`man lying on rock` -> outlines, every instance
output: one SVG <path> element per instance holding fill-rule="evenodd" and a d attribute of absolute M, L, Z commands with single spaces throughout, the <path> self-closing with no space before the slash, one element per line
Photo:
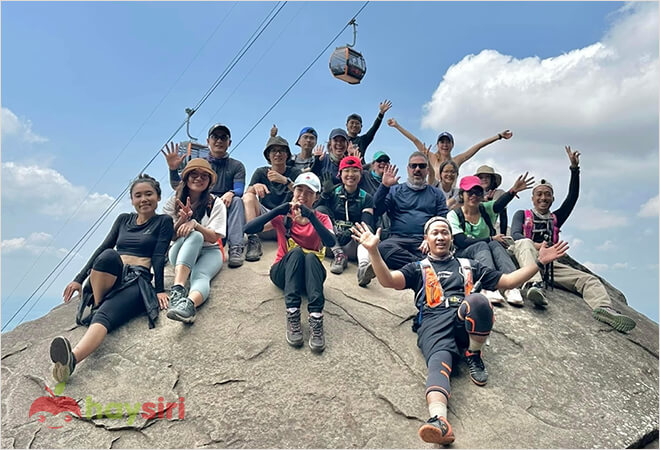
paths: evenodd
<path fill-rule="evenodd" d="M 445 217 L 433 217 L 424 224 L 424 238 L 430 252 L 424 260 L 409 263 L 397 270 L 389 270 L 379 252 L 380 228 L 374 236 L 365 224 L 356 224 L 353 230 L 354 239 L 368 250 L 376 277 L 382 286 L 400 290 L 413 288 L 419 313 L 413 323 L 413 329 L 418 335 L 417 343 L 425 358 L 428 368 L 426 396 L 430 418 L 419 430 L 420 438 L 427 443 L 450 444 L 455 440 L 452 428 L 447 419 L 447 402 L 450 395 L 450 377 L 454 357 L 464 354 L 471 380 L 480 387 L 486 384 L 488 375 L 481 357 L 481 348 L 492 328 L 494 318 L 491 304 L 484 295 L 470 292 L 478 289 L 478 284 L 489 290 L 501 289 L 505 290 L 517 287 L 537 273 L 539 269 L 565 254 L 569 246 L 564 242 L 557 242 L 552 247 L 542 244 L 537 259 L 515 271 L 507 274 L 489 268 L 474 260 L 455 258 L 450 223 Z"/>
<path fill-rule="evenodd" d="M 516 243 L 510 247 L 521 267 L 535 260 L 543 242 L 554 243 L 558 241 L 560 228 L 565 223 L 577 202 L 579 190 L 579 152 L 571 150 L 569 145 L 565 149 L 569 159 L 571 176 L 569 184 L 569 191 L 561 206 L 552 213 L 550 209 L 554 201 L 553 185 L 543 178 L 532 188 L 532 200 L 533 208 L 529 210 L 519 210 L 514 214 L 511 229 L 511 235 Z M 633 320 L 612 308 L 612 304 L 606 289 L 598 278 L 562 263 L 557 262 L 552 264 L 551 275 L 546 271 L 546 279 L 551 278 L 554 283 L 571 292 L 581 294 L 584 300 L 592 309 L 594 318 L 611 326 L 618 331 L 627 332 L 637 326 Z M 545 307 L 547 303 L 541 274 L 536 274 L 523 287 L 527 298 L 540 307 Z"/>

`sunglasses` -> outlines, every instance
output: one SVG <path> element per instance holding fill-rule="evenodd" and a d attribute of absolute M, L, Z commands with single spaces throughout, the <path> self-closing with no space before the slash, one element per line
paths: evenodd
<path fill-rule="evenodd" d="M 208 180 L 210 179 L 210 175 L 206 173 L 195 172 L 191 172 L 189 175 L 190 180 L 191 179 L 195 179 Z"/>
<path fill-rule="evenodd" d="M 470 196 L 482 197 L 484 194 L 484 193 L 483 189 L 479 188 L 473 188 L 466 192 L 467 195 Z"/>
<path fill-rule="evenodd" d="M 418 168 L 421 169 L 427 169 L 428 165 L 427 163 L 409 163 L 408 166 L 409 168 L 414 170 Z"/>
<path fill-rule="evenodd" d="M 279 148 L 275 147 L 269 150 L 269 153 L 282 153 L 286 154 L 287 152 L 287 150 L 283 148 Z"/>
<path fill-rule="evenodd" d="M 209 137 L 216 141 L 220 141 L 225 142 L 229 139 L 229 136 L 225 134 L 218 135 L 216 134 L 211 134 Z"/>

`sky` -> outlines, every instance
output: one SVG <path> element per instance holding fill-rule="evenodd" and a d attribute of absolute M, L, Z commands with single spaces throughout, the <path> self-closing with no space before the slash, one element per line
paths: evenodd
<path fill-rule="evenodd" d="M 454 155 L 487 137 L 511 128 L 514 138 L 487 146 L 461 168 L 461 176 L 472 174 L 479 165 L 490 164 L 503 176 L 502 188 L 508 189 L 525 170 L 554 183 L 557 208 L 567 193 L 569 174 L 565 144 L 581 152 L 581 196 L 561 235 L 571 246 L 569 254 L 611 282 L 626 295 L 629 305 L 658 322 L 658 121 L 659 83 L 658 2 L 370 2 L 359 15 L 356 49 L 366 58 L 367 72 L 361 84 L 351 86 L 330 76 L 327 62 L 333 48 L 352 42 L 352 31 L 347 28 L 326 52 L 321 53 L 362 5 L 357 2 L 294 2 L 286 3 L 261 35 L 192 117 L 190 133 L 203 141 L 211 123 L 225 122 L 232 131 L 232 156 L 245 163 L 249 180 L 254 169 L 267 163 L 261 155 L 273 123 L 292 148 L 301 127 L 314 126 L 324 142 L 332 128 L 345 126 L 347 116 L 355 111 L 363 117 L 365 130 L 373 123 L 382 99 L 393 101 L 388 115 L 430 145 L 444 129 L 455 135 Z M 9 319 L 143 167 L 163 183 L 163 203 L 171 195 L 164 158 L 158 152 L 185 119 L 185 108 L 197 105 L 267 17 L 272 17 L 282 2 L 1 2 L 1 188 L 1 314 L 4 331 L 42 315 L 61 302 L 61 294 L 108 231 L 116 215 L 133 209 L 125 196 L 55 278 L 49 278 L 29 304 L 7 325 Z M 414 146 L 384 122 L 366 153 L 385 150 L 402 170 Z M 270 113 L 257 123 L 320 53 L 320 58 Z M 531 207 L 529 190 L 509 205 L 509 211 Z M 174 135 L 177 142 L 186 140 L 185 128 Z"/>

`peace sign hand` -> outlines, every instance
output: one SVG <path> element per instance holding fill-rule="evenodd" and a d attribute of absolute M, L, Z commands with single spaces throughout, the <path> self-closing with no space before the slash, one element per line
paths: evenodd
<path fill-rule="evenodd" d="M 572 151 L 570 146 L 565 146 L 565 149 L 571 163 L 570 167 L 575 168 L 579 167 L 579 158 L 581 154 L 579 151 Z"/>
<path fill-rule="evenodd" d="M 179 149 L 179 145 L 172 142 L 169 142 L 169 148 L 167 143 L 164 148 L 166 151 L 161 148 L 161 153 L 165 156 L 168 166 L 170 170 L 177 170 L 180 166 L 184 160 L 186 155 L 184 154 L 180 156 L 178 154 Z"/>
<path fill-rule="evenodd" d="M 178 199 L 176 199 L 177 205 L 179 209 L 178 214 L 179 218 L 184 220 L 187 221 L 192 217 L 193 213 L 190 203 L 190 197 L 187 197 L 187 200 L 185 205 Z"/>

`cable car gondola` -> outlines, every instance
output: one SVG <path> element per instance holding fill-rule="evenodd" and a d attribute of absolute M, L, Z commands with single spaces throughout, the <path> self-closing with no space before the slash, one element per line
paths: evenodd
<path fill-rule="evenodd" d="M 330 70 L 334 77 L 350 84 L 359 84 L 366 73 L 366 63 L 362 55 L 357 51 L 352 48 L 355 44 L 356 40 L 356 21 L 353 19 L 348 23 L 352 25 L 354 34 L 353 44 L 349 44 L 335 49 L 330 58 L 329 65 Z"/>

